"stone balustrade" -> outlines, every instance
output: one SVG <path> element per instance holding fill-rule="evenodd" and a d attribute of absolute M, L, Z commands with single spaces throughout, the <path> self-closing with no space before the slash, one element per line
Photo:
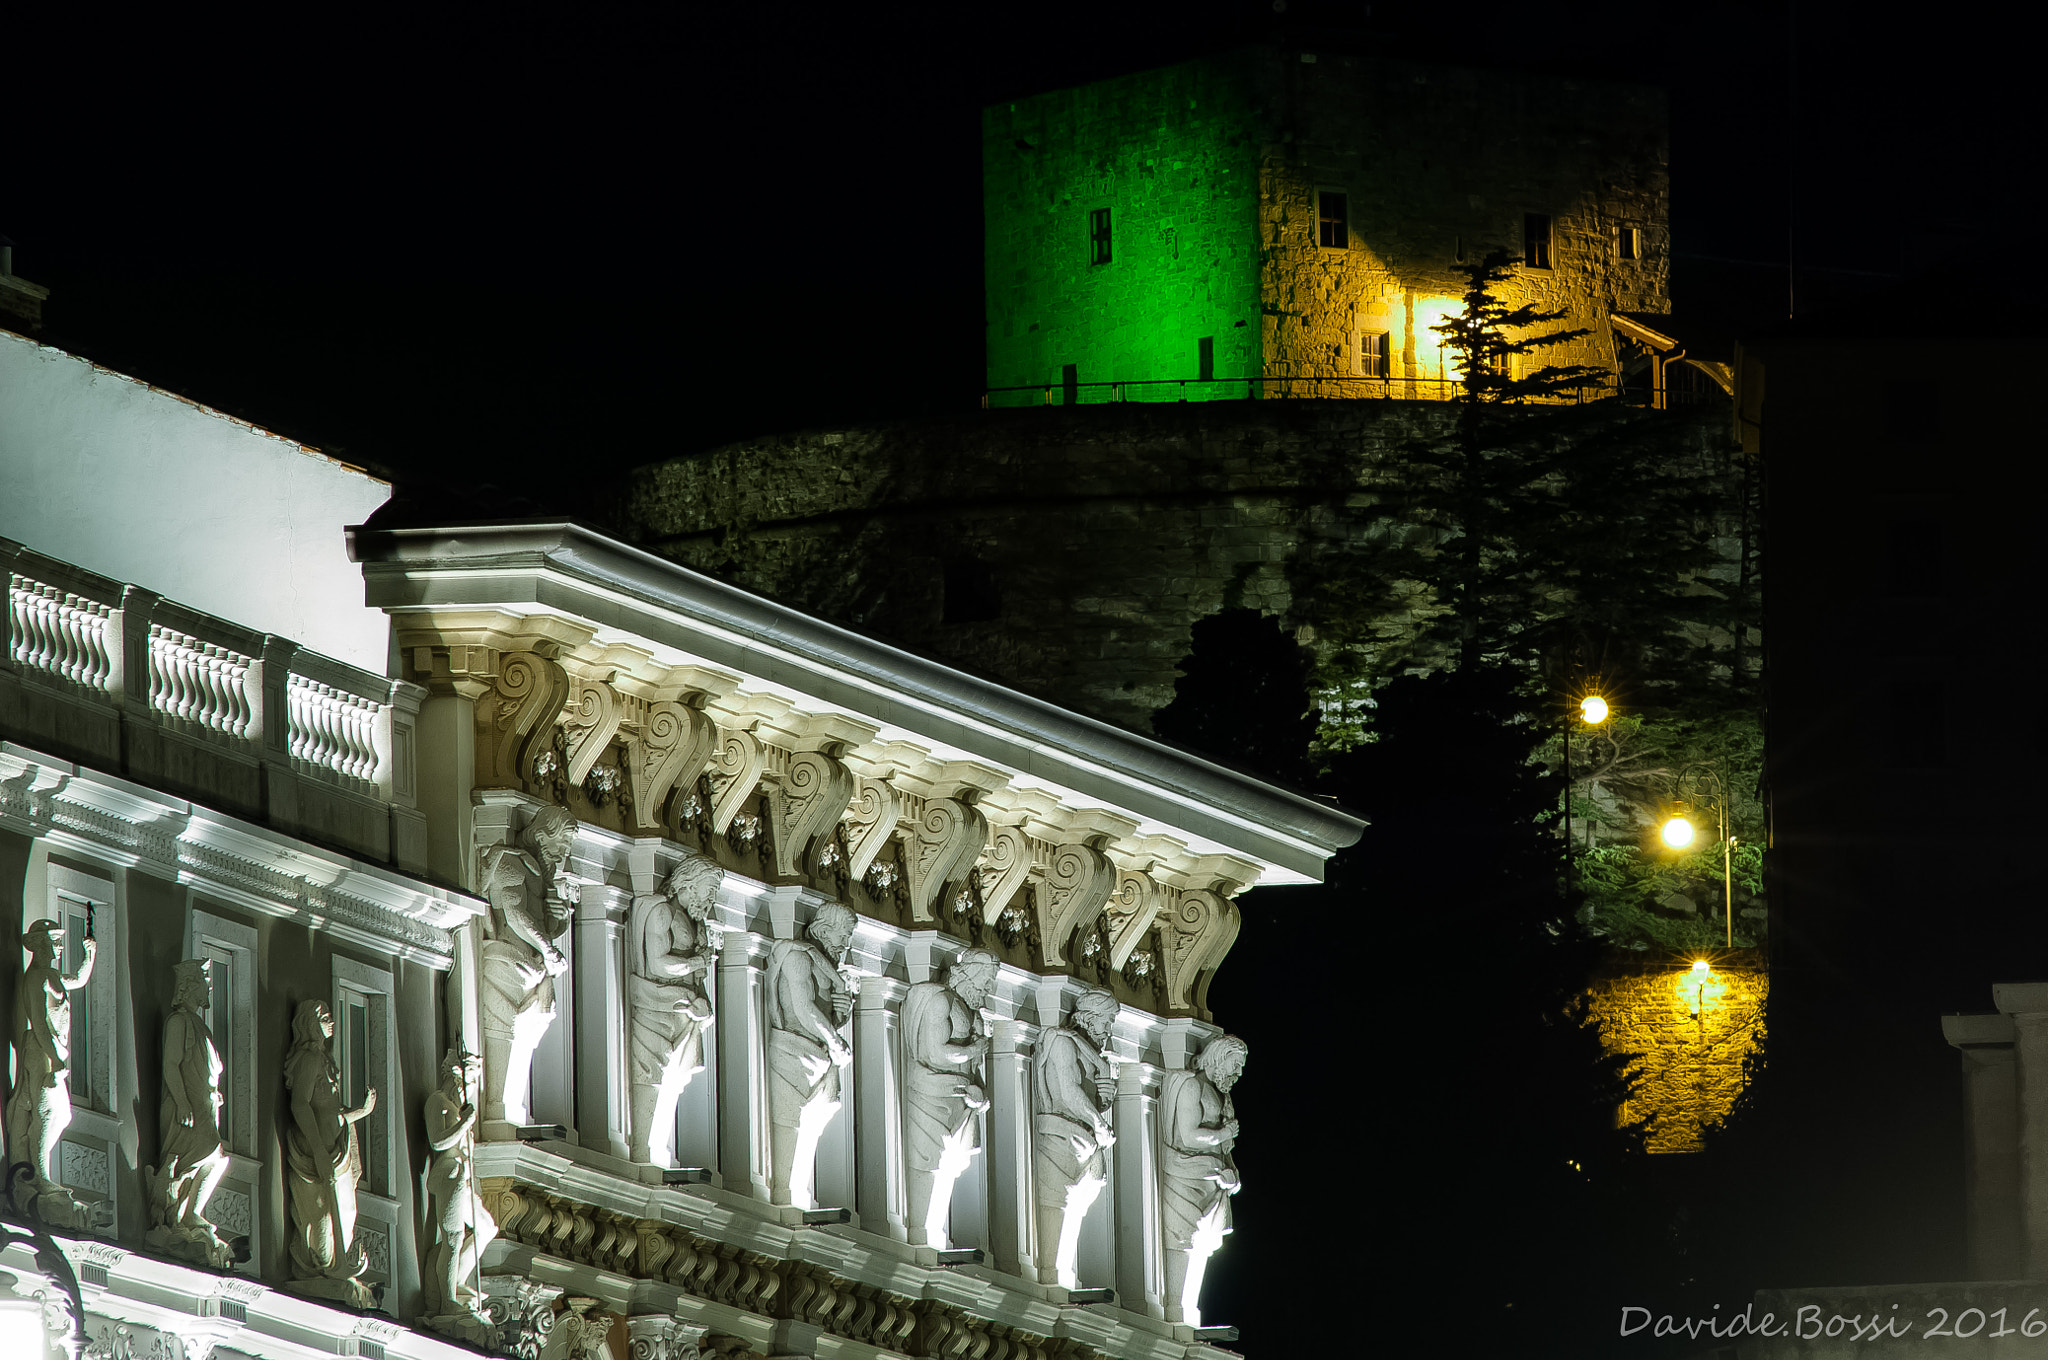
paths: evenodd
<path fill-rule="evenodd" d="M 7 582 L 6 608 L 0 611 L 0 737 L 182 793 L 220 809 L 408 870 L 424 867 L 425 830 L 413 787 L 413 733 L 422 692 L 416 686 L 371 673 L 58 560 L 0 539 L 0 568 Z"/>

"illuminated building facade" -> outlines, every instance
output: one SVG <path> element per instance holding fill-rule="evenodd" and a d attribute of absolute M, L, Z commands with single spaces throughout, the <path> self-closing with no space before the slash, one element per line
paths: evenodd
<path fill-rule="evenodd" d="M 1613 316 L 1669 312 L 1668 178 L 1663 94 L 1653 89 L 1445 66 L 1292 42 L 1276 43 L 990 107 L 984 114 L 988 385 L 991 405 L 1290 396 L 1435 398 L 1445 395 L 1446 365 L 1432 326 L 1456 308 L 1465 286 L 1455 267 L 1499 248 L 1523 259 L 1506 300 L 1566 312 L 1560 327 L 1588 329 L 1584 339 L 1543 352 L 1541 363 L 1582 363 L 1618 373 L 1645 342 Z"/>
<path fill-rule="evenodd" d="M 1205 1000 L 1240 926 L 1235 896 L 1256 884 L 1311 882 L 1360 824 L 1341 812 L 798 613 L 571 524 L 362 526 L 347 533 L 331 504 L 298 521 L 333 536 L 308 567 L 354 574 L 394 665 L 373 671 L 17 542 L 0 539 L 8 604 L 0 615 L 0 1013 L 17 1015 L 6 1152 L 24 1179 L 0 1213 L 0 1338 L 102 1356 L 447 1358 L 482 1350 L 533 1360 L 1004 1355 L 1026 1360 L 1193 1360 L 1224 1336 L 1199 1329 L 1202 1268 L 1227 1229 L 1237 1119 L 1228 1092 L 1247 1056 Z M 214 454 L 251 478 L 312 453 L 203 410 Z M 48 474 L 44 506 L 59 521 L 85 489 Z M 31 382 L 63 383 L 69 357 L 37 350 Z M 106 375 L 80 402 L 142 399 Z M 211 550 L 261 554 L 258 524 Z"/>

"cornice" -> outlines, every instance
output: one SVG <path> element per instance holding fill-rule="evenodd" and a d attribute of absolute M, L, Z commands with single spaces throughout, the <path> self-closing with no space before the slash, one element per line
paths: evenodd
<path fill-rule="evenodd" d="M 589 630 L 593 647 L 628 646 L 670 664 L 741 676 L 740 687 L 768 691 L 794 706 L 847 714 L 876 730 L 875 747 L 901 740 L 937 759 L 965 761 L 1006 777 L 998 786 L 1032 783 L 1132 819 L 1138 836 L 1193 843 L 1194 854 L 1234 854 L 1259 862 L 1259 882 L 1319 882 L 1327 855 L 1357 840 L 1364 822 L 1340 809 L 808 616 L 569 522 L 538 521 L 409 528 L 354 527 L 349 530 L 350 555 L 364 566 L 369 603 L 394 615 L 402 639 L 418 635 L 428 613 L 459 626 L 481 614 L 557 619 Z M 717 696 L 721 709 L 751 711 L 745 698 Z"/>
<path fill-rule="evenodd" d="M 95 857 L 160 877 L 264 914 L 293 919 L 361 945 L 444 970 L 453 956 L 453 929 L 485 910 L 481 900 L 350 858 L 103 773 L 9 743 L 0 743 L 0 826 L 76 848 Z"/>

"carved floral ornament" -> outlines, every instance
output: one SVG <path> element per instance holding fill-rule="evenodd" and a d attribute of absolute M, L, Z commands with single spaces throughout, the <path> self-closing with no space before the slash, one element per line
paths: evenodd
<path fill-rule="evenodd" d="M 807 712 L 778 695 L 745 691 L 739 677 L 696 666 L 664 667 L 636 648 L 588 646 L 587 630 L 563 620 L 521 620 L 555 624 L 553 637 L 477 628 L 475 644 L 400 634 L 409 676 L 438 693 L 460 693 L 474 700 L 477 786 L 531 793 L 629 835 L 699 842 L 716 836 L 741 857 L 742 871 L 783 880 L 826 878 L 842 890 L 858 881 L 872 901 L 894 903 L 905 926 L 988 931 L 1008 945 L 1027 938 L 1034 965 L 1060 970 L 1101 964 L 1152 985 L 1164 1011 L 1202 1012 L 1204 982 L 1234 941 L 1239 918 L 1228 898 L 1259 874 L 1257 864 L 1225 854 L 1200 855 L 1108 808 L 1068 806 L 1044 789 L 1012 788 L 1009 773 L 971 761 L 950 761 L 906 741 L 879 741 L 875 725 L 839 712 Z"/>

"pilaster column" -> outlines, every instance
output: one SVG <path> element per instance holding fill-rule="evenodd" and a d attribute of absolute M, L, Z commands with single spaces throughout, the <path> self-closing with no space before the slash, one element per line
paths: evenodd
<path fill-rule="evenodd" d="M 995 1021 L 991 1054 L 990 1109 L 988 1113 L 989 1145 L 984 1154 L 989 1182 L 989 1244 L 996 1269 L 1028 1279 L 1036 1279 L 1033 1231 L 1035 1215 L 1031 1172 L 1033 1119 L 1030 1070 L 1036 1028 L 1016 1019 Z"/>
<path fill-rule="evenodd" d="M 751 931 L 726 933 L 717 967 L 716 1022 L 712 1028 L 717 1054 L 719 1168 L 725 1190 L 770 1201 L 770 1161 L 765 1058 L 765 1017 L 762 994 L 769 942 Z"/>
<path fill-rule="evenodd" d="M 2021 1239 L 2018 1263 L 2022 1279 L 2048 1279 L 2048 983 L 1994 985 L 1995 1004 L 2014 1024 L 2018 1199 Z"/>
<path fill-rule="evenodd" d="M 1971 1280 L 2005 1280 L 2019 1277 L 2023 1267 L 2023 1240 L 2019 1216 L 2020 1184 L 2015 1023 L 2006 1015 L 1943 1016 L 1944 1038 L 1960 1051 L 1964 1085 L 1966 1222 Z"/>
<path fill-rule="evenodd" d="M 862 1229 L 903 1242 L 907 1241 L 898 1068 L 900 1006 L 907 989 L 902 983 L 883 977 L 862 977 L 855 999 L 853 1080 L 855 1110 L 856 1208 Z"/>
<path fill-rule="evenodd" d="M 576 1113 L 580 1144 L 623 1158 L 629 1156 L 630 1082 L 626 1007 L 624 997 L 624 940 L 631 895 L 608 885 L 585 885 L 575 916 L 573 963 L 576 975 L 574 1024 Z"/>
<path fill-rule="evenodd" d="M 1163 1229 L 1160 1218 L 1157 1160 L 1157 1101 L 1161 1071 L 1143 1062 L 1127 1061 L 1118 1064 L 1114 1146 L 1109 1200 L 1113 1201 L 1115 1253 L 1115 1286 L 1120 1306 L 1156 1318 L 1165 1317 L 1162 1258 Z M 1083 1275 L 1084 1286 L 1100 1283 Z"/>

